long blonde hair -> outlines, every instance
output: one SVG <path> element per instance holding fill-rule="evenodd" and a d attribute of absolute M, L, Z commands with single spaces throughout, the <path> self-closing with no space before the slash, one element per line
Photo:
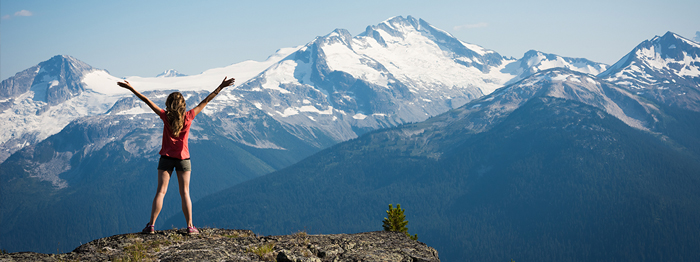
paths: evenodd
<path fill-rule="evenodd" d="M 166 100 L 166 113 L 168 121 L 173 137 L 178 137 L 183 127 L 184 123 L 184 118 L 186 106 L 186 103 L 184 98 L 180 92 L 172 92 Z"/>

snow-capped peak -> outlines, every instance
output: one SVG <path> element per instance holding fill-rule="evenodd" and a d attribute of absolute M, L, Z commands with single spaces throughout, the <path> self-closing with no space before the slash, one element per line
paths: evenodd
<path fill-rule="evenodd" d="M 672 32 L 668 32 L 662 36 L 657 36 L 641 43 L 609 69 L 598 76 L 603 79 L 627 88 L 647 97 L 669 105 L 697 111 L 700 111 L 700 45 Z"/>
<path fill-rule="evenodd" d="M 647 68 L 651 70 L 674 70 L 676 74 L 683 76 L 700 76 L 700 71 L 697 69 L 700 68 L 700 45 L 672 32 L 668 32 L 662 36 L 656 36 L 649 40 L 642 42 L 629 53 L 615 64 L 608 70 L 600 74 L 600 77 L 615 78 L 624 77 L 625 74 L 629 75 L 632 72 L 622 72 L 626 70 L 639 71 L 643 68 Z"/>
<path fill-rule="evenodd" d="M 504 71 L 518 76 L 509 81 L 508 84 L 516 82 L 537 72 L 553 68 L 564 68 L 583 73 L 594 75 L 596 75 L 606 70 L 609 66 L 605 64 L 594 62 L 586 59 L 565 57 L 553 54 L 544 53 L 540 51 L 532 50 L 528 50 L 522 58 L 506 66 Z"/>
<path fill-rule="evenodd" d="M 319 136 L 331 138 L 335 141 L 343 141 L 357 136 L 360 132 L 382 127 L 394 126 L 401 123 L 421 121 L 429 117 L 462 105 L 470 100 L 491 92 L 515 76 L 502 71 L 505 59 L 495 52 L 460 41 L 445 31 L 436 28 L 422 20 L 411 17 L 405 18 L 397 16 L 375 25 L 368 26 L 364 32 L 354 37 L 345 29 L 336 29 L 324 36 L 319 37 L 272 66 L 248 82 L 237 87 L 235 93 L 245 97 L 245 102 L 239 105 L 251 104 L 249 112 L 261 111 L 286 126 L 295 127 L 291 130 L 298 137 L 313 144 Z M 245 110 L 236 109 L 239 113 Z"/>
<path fill-rule="evenodd" d="M 42 101 L 52 105 L 59 104 L 66 100 L 76 96 L 84 91 L 85 86 L 80 83 L 80 79 L 85 75 L 96 70 L 96 69 L 85 63 L 70 56 L 64 55 L 56 55 L 48 60 L 40 63 L 38 65 L 18 73 L 14 76 L 2 81 L 0 88 L 0 99 L 16 97 L 31 91 L 35 94 L 34 99 L 38 101 Z"/>
<path fill-rule="evenodd" d="M 504 60 L 502 56 L 495 52 L 474 44 L 467 43 L 457 39 L 451 33 L 435 27 L 422 19 L 417 19 L 411 16 L 404 18 L 401 16 L 395 16 L 375 26 L 368 26 L 364 32 L 357 37 L 369 37 L 373 38 L 380 44 L 387 48 L 387 41 L 400 42 L 415 35 L 419 35 L 434 43 L 444 52 L 448 53 L 456 59 L 455 61 L 466 66 L 476 68 L 486 73 L 492 67 L 501 65 Z"/>
<path fill-rule="evenodd" d="M 648 130 L 655 122 L 653 114 L 657 112 L 656 107 L 623 89 L 590 75 L 563 68 L 553 68 L 536 73 L 518 82 L 499 89 L 492 93 L 472 101 L 458 110 L 468 113 L 478 112 L 477 116 L 484 119 L 480 120 L 474 120 L 471 129 L 475 132 L 483 132 L 534 97 L 543 96 L 560 98 L 586 104 L 598 108 L 619 119 L 632 127 L 644 130 Z"/>
<path fill-rule="evenodd" d="M 156 77 L 176 77 L 187 76 L 186 74 L 182 74 L 177 71 L 173 69 L 169 69 L 157 75 Z"/>
<path fill-rule="evenodd" d="M 657 36 L 651 39 L 650 41 L 654 42 L 655 41 L 674 41 L 673 38 L 676 41 L 679 41 L 689 45 L 695 48 L 700 48 L 700 44 L 686 38 L 682 36 L 669 31 L 667 33 L 662 36 L 661 37 Z"/>

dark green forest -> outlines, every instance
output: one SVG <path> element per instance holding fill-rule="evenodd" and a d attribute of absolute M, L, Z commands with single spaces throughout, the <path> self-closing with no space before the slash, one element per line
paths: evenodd
<path fill-rule="evenodd" d="M 426 146 L 393 139 L 387 133 L 424 124 L 420 123 L 370 133 L 322 151 L 290 167 L 238 185 L 195 202 L 196 220 L 207 226 L 250 229 L 261 234 L 287 234 L 303 230 L 313 233 L 348 233 L 379 230 L 388 203 L 402 203 L 411 233 L 419 234 L 421 241 L 437 249 L 443 261 L 641 261 L 694 261 L 700 252 L 700 166 L 697 150 L 699 113 L 663 108 L 664 118 L 659 124 L 663 134 L 637 130 L 598 109 L 572 101 L 540 96 L 531 100 L 487 132 L 474 134 L 458 128 L 444 128 L 451 132 L 431 137 L 449 137 L 452 141 L 438 158 L 413 154 L 415 147 Z M 165 224 L 182 223 L 176 215 Z"/>

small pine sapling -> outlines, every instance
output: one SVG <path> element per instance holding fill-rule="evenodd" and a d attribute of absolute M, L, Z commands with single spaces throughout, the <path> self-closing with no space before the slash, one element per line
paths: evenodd
<path fill-rule="evenodd" d="M 418 240 L 417 233 L 412 236 L 406 231 L 408 231 L 407 226 L 408 222 L 405 218 L 404 211 L 398 203 L 396 208 L 393 208 L 392 204 L 389 204 L 389 210 L 387 210 L 387 217 L 383 221 L 383 227 L 385 231 L 400 232 L 405 234 L 409 237 L 414 240 Z"/>

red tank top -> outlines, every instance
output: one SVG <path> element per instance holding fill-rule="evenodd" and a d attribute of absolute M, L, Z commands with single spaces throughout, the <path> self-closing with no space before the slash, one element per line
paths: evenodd
<path fill-rule="evenodd" d="M 189 159 L 190 157 L 188 145 L 188 142 L 190 127 L 195 115 L 193 110 L 187 111 L 184 117 L 184 125 L 178 137 L 173 137 L 169 124 L 165 110 L 161 110 L 159 117 L 163 120 L 164 124 L 162 140 L 162 147 L 159 153 L 161 155 L 179 159 Z"/>

